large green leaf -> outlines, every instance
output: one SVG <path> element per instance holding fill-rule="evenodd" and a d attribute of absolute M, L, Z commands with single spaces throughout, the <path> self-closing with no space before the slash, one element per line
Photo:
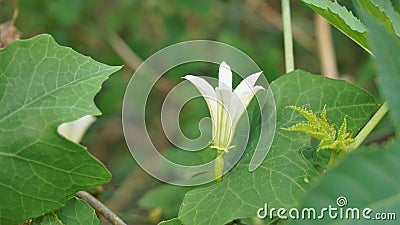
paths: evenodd
<path fill-rule="evenodd" d="M 304 0 L 303 0 L 302 0 L 306 5 L 325 18 L 334 26 L 370 53 L 372 52 L 368 42 L 367 37 L 368 30 L 362 22 L 343 6 L 339 5 L 337 1 Z M 382 0 L 358 0 L 358 3 L 367 11 L 389 31 L 394 34 L 400 35 L 400 17 L 399 12 L 395 11 L 390 1 Z"/>
<path fill-rule="evenodd" d="M 169 220 L 160 222 L 158 225 L 182 225 L 180 221 L 179 222 L 178 218 L 176 218 Z"/>
<path fill-rule="evenodd" d="M 396 33 L 396 34 L 400 36 L 400 16 L 399 12 L 395 10 L 391 0 L 372 0 L 375 4 L 379 6 L 387 16 L 391 20 L 393 28 Z"/>
<path fill-rule="evenodd" d="M 399 180 L 400 162 L 400 141 L 398 140 L 385 147 L 373 148 L 362 148 L 351 154 L 336 167 L 328 171 L 321 182 L 316 189 L 309 192 L 305 195 L 303 206 L 315 208 L 319 215 L 322 208 L 332 205 L 332 207 L 343 208 L 344 212 L 349 208 L 358 208 L 360 211 L 360 220 L 332 219 L 326 213 L 323 220 L 318 220 L 318 224 L 378 224 L 397 224 L 392 220 L 375 220 L 376 213 L 396 213 L 397 219 L 399 215 L 400 201 L 400 184 Z M 372 212 L 370 213 L 371 219 L 363 219 L 361 211 L 365 208 L 371 208 Z M 343 207 L 338 207 L 337 200 L 340 196 L 347 199 L 347 205 Z M 310 220 L 297 220 L 290 224 L 310 224 Z"/>
<path fill-rule="evenodd" d="M 397 140 L 392 143 L 382 147 L 366 148 L 359 149 L 341 162 L 337 167 L 327 172 L 325 176 L 317 188 L 307 193 L 304 199 L 303 207 L 314 207 L 319 214 L 321 209 L 330 205 L 337 206 L 337 199 L 341 197 L 347 198 L 347 205 L 341 208 L 345 211 L 349 208 L 358 208 L 360 212 L 360 220 L 345 220 L 339 219 L 333 220 L 326 216 L 324 220 L 319 220 L 318 224 L 395 224 L 394 220 L 376 220 L 377 213 L 396 213 L 398 219 L 398 210 L 400 207 L 400 183 L 398 179 L 398 171 L 400 171 L 400 141 Z M 389 32 L 382 24 L 383 21 L 377 22 L 372 15 L 373 11 L 367 10 L 369 17 L 365 11 L 360 12 L 369 30 L 370 41 L 379 67 L 379 85 L 380 89 L 389 103 L 392 112 L 397 122 L 400 122 L 400 104 L 398 100 L 400 83 L 400 61 L 396 56 L 400 50 L 400 40 L 394 35 Z M 365 208 L 370 208 L 373 210 L 370 214 L 372 219 L 364 219 L 361 212 Z M 310 224 L 309 220 L 297 220 L 290 224 Z"/>
<path fill-rule="evenodd" d="M 400 131 L 400 103 L 399 99 L 400 77 L 400 59 L 398 56 L 400 52 L 400 38 L 390 33 L 381 26 L 381 24 L 373 20 L 370 16 L 365 16 L 365 22 L 370 30 L 369 34 L 369 38 L 375 55 L 375 60 L 378 66 L 378 77 L 379 81 L 378 83 L 379 89 L 388 102 L 390 109 L 397 123 L 397 131 Z"/>
<path fill-rule="evenodd" d="M 98 225 L 99 221 L 96 215 L 95 210 L 91 208 L 89 204 L 83 200 L 74 197 L 69 199 L 66 205 L 62 208 L 54 212 L 49 213 L 33 220 L 32 225 Z"/>
<path fill-rule="evenodd" d="M 266 158 L 259 168 L 252 172 L 248 172 L 248 166 L 254 150 L 251 143 L 242 158 L 233 170 L 223 177 L 223 181 L 201 188 L 190 191 L 186 194 L 179 213 L 179 220 L 186 225 L 194 224 L 221 225 L 238 218 L 252 217 L 256 215 L 257 209 L 267 203 L 272 207 L 291 207 L 299 205 L 299 201 L 306 191 L 318 178 L 318 173 L 312 165 L 302 154 L 304 150 L 312 148 L 309 137 L 301 133 L 286 131 L 280 128 L 288 127 L 304 120 L 299 114 L 286 107 L 290 105 L 307 106 L 315 112 L 320 112 L 326 104 L 328 118 L 336 124 L 341 124 L 343 117 L 347 114 L 348 128 L 354 135 L 368 119 L 372 111 L 376 109 L 377 105 L 373 96 L 366 92 L 344 81 L 333 80 L 319 75 L 313 75 L 303 71 L 297 70 L 275 80 L 271 85 L 275 99 L 277 114 L 277 128 L 272 146 Z"/>
<path fill-rule="evenodd" d="M 394 23 L 393 22 L 393 21 L 399 19 L 399 15 L 395 12 L 393 8 L 390 8 L 391 4 L 390 1 L 385 0 L 385 3 L 379 0 L 357 0 L 361 7 L 365 10 L 388 31 L 391 33 L 396 34 L 394 26 L 399 24 L 399 20 Z M 399 27 L 396 27 L 396 30 L 399 31 Z M 390 15 L 393 17 L 392 20 L 389 16 Z M 399 35 L 400 33 L 396 33 Z"/>
<path fill-rule="evenodd" d="M 32 225 L 65 225 L 59 219 L 57 215 L 55 213 L 51 212 L 39 218 L 33 220 L 31 224 Z"/>
<path fill-rule="evenodd" d="M 302 0 L 306 5 L 322 16 L 330 22 L 334 26 L 370 53 L 370 47 L 369 47 L 366 35 L 367 31 L 366 27 L 362 24 L 358 18 L 357 18 L 349 11 L 343 6 L 339 5 L 339 3 L 335 1 L 307 0 Z"/>
<path fill-rule="evenodd" d="M 120 67 L 112 67 L 99 63 L 68 48 L 59 46 L 50 35 L 40 35 L 28 40 L 16 41 L 0 51 L 0 194 L 0 224 L 14 224 L 59 208 L 63 206 L 69 197 L 79 190 L 85 190 L 107 182 L 110 178 L 110 174 L 100 162 L 90 155 L 86 149 L 60 136 L 57 132 L 57 128 L 61 123 L 74 120 L 89 114 L 99 116 L 100 112 L 94 104 L 93 98 L 100 88 L 102 82 L 112 73 L 117 71 Z"/>

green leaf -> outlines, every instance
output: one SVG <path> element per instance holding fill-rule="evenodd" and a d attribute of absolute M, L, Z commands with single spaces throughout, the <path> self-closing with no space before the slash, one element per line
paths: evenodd
<path fill-rule="evenodd" d="M 326 114 L 326 107 L 323 108 L 320 116 L 317 115 L 310 110 L 295 106 L 288 106 L 288 107 L 298 112 L 306 118 L 309 122 L 302 122 L 292 126 L 288 128 L 283 128 L 284 130 L 293 131 L 297 131 L 305 133 L 312 137 L 313 137 L 320 141 L 319 145 L 317 150 L 325 149 L 329 149 L 337 151 L 348 151 L 348 146 L 355 140 L 351 137 L 351 133 L 347 133 L 347 123 L 346 116 L 344 117 L 343 122 L 337 132 L 336 128 L 336 124 L 330 122 Z"/>
<path fill-rule="evenodd" d="M 398 177 L 398 171 L 400 171 L 400 141 L 398 140 L 385 147 L 373 148 L 361 148 L 348 156 L 336 167 L 328 171 L 317 188 L 307 193 L 304 198 L 303 206 L 308 207 L 314 207 L 319 214 L 320 209 L 332 205 L 332 207 L 338 207 L 336 200 L 341 196 L 345 197 L 348 204 L 342 209 L 353 208 L 358 208 L 360 211 L 360 218 L 362 218 L 361 211 L 365 208 L 370 208 L 374 211 L 370 214 L 372 218 L 377 212 L 394 212 L 398 214 L 400 206 L 400 183 Z M 397 222 L 387 220 L 378 221 L 373 219 L 369 220 L 362 219 L 358 220 L 352 220 L 340 219 L 332 220 L 326 215 L 323 220 L 318 220 L 318 224 L 393 224 Z M 297 220 L 290 223 L 295 225 L 306 224 L 310 224 L 310 220 Z"/>
<path fill-rule="evenodd" d="M 16 41 L 0 51 L 0 193 L 0 224 L 15 224 L 57 209 L 63 206 L 69 197 L 79 190 L 86 190 L 108 182 L 111 176 L 107 169 L 83 147 L 69 141 L 58 134 L 57 128 L 61 123 L 75 120 L 85 115 L 99 115 L 100 111 L 94 106 L 93 98 L 100 88 L 103 81 L 113 72 L 117 71 L 120 67 L 113 67 L 102 64 L 88 57 L 81 55 L 70 48 L 59 46 L 50 35 L 40 35 L 28 40 Z"/>
<path fill-rule="evenodd" d="M 270 84 L 274 94 L 277 113 L 277 126 L 273 143 L 266 158 L 259 168 L 252 172 L 248 172 L 248 166 L 254 152 L 255 139 L 251 140 L 250 144 L 244 155 L 234 169 L 224 176 L 223 181 L 189 191 L 185 196 L 179 212 L 179 220 L 186 225 L 194 224 L 198 225 L 207 224 L 224 224 L 238 218 L 243 218 L 256 216 L 257 209 L 264 206 L 264 203 L 268 203 L 270 207 L 293 207 L 299 205 L 299 201 L 306 191 L 318 179 L 319 174 L 309 161 L 301 154 L 304 150 L 312 148 L 309 137 L 302 133 L 286 131 L 280 128 L 288 127 L 302 121 L 302 116 L 286 107 L 290 105 L 306 106 L 315 112 L 320 112 L 325 104 L 327 108 L 327 115 L 333 123 L 340 124 L 343 120 L 344 116 L 347 115 L 348 129 L 355 134 L 366 122 L 373 111 L 377 109 L 376 101 L 369 93 L 344 81 L 333 80 L 325 77 L 308 73 L 301 70 L 297 70 L 279 78 Z"/>
<path fill-rule="evenodd" d="M 362 47 L 368 52 L 371 52 L 367 39 L 366 35 L 367 31 L 366 27 L 362 24 L 358 18 L 357 18 L 349 11 L 343 6 L 339 5 L 340 4 L 336 1 L 306 0 L 302 0 L 306 5 L 329 21 L 329 22 L 343 33 L 354 41 Z"/>
<path fill-rule="evenodd" d="M 400 36 L 400 16 L 399 12 L 396 11 L 392 3 L 392 1 L 384 0 L 372 0 L 375 4 L 379 6 L 391 21 L 392 23 L 393 28 L 398 36 Z"/>
<path fill-rule="evenodd" d="M 95 211 L 88 203 L 83 200 L 74 197 L 69 199 L 66 205 L 62 208 L 54 212 L 49 213 L 32 221 L 32 225 L 98 225 L 99 221 L 96 215 Z"/>
<path fill-rule="evenodd" d="M 391 2 L 386 0 L 386 4 L 383 4 L 382 1 L 370 0 L 357 0 L 359 5 L 365 10 L 378 22 L 388 31 L 391 33 L 395 34 L 396 33 L 394 27 L 394 25 L 398 26 L 399 22 L 400 21 L 396 21 L 395 24 L 392 21 L 399 19 L 400 16 L 395 12 L 393 8 L 390 10 Z M 378 2 L 382 7 L 375 3 L 374 1 Z M 396 27 L 396 29 L 398 32 L 400 27 Z M 389 15 L 393 16 L 392 20 L 388 15 Z M 384 6 L 385 6 L 385 8 L 381 8 Z M 397 33 L 398 36 L 400 33 Z"/>
<path fill-rule="evenodd" d="M 62 221 L 60 221 L 57 215 L 53 212 L 52 212 L 33 220 L 31 224 L 32 225 L 64 225 Z"/>
<path fill-rule="evenodd" d="M 396 36 L 390 33 L 386 30 L 377 22 L 373 20 L 369 16 L 365 16 L 365 21 L 370 31 L 369 35 L 369 39 L 375 55 L 375 60 L 378 66 L 378 78 L 379 80 L 378 85 L 381 92 L 387 101 L 391 112 L 394 116 L 394 118 L 397 123 L 397 131 L 400 132 L 400 103 L 399 99 L 400 75 L 400 60 L 398 56 L 400 51 L 400 39 Z"/>
<path fill-rule="evenodd" d="M 370 214 L 373 218 L 377 213 L 397 213 L 400 206 L 400 183 L 398 180 L 398 172 L 400 169 L 400 141 L 397 140 L 386 146 L 381 146 L 377 148 L 362 148 L 351 154 L 345 159 L 335 168 L 327 172 L 325 176 L 317 188 L 307 193 L 303 205 L 307 207 L 312 206 L 318 210 L 329 205 L 335 206 L 337 199 L 341 196 L 346 197 L 348 203 L 345 208 L 357 208 L 361 211 L 365 208 L 370 208 L 374 211 Z M 369 36 L 372 48 L 374 51 L 379 68 L 379 84 L 380 88 L 388 102 L 397 122 L 400 120 L 400 105 L 398 101 L 398 88 L 400 85 L 400 61 L 395 57 L 400 50 L 400 40 L 386 29 L 381 23 L 374 20 L 363 11 L 360 11 L 365 23 L 370 31 Z M 319 220 L 318 224 L 387 224 L 395 222 L 390 220 L 382 221 L 360 219 L 362 220 L 332 220 L 327 217 L 323 220 Z M 290 224 L 308 224 L 308 221 L 297 220 Z"/>
<path fill-rule="evenodd" d="M 343 6 L 342 6 L 336 1 L 305 0 L 302 0 L 306 5 L 329 21 L 335 27 L 362 47 L 368 52 L 371 53 L 371 48 L 368 43 L 367 36 L 368 30 L 362 22 Z M 366 10 L 389 31 L 400 36 L 400 16 L 398 12 L 394 10 L 393 6 L 390 1 L 380 0 L 358 0 L 358 3 Z"/>
<path fill-rule="evenodd" d="M 160 222 L 158 225 L 182 225 L 182 224 L 179 220 L 178 218 L 176 218 L 169 220 Z"/>
<path fill-rule="evenodd" d="M 161 186 L 154 188 L 149 191 L 140 199 L 138 203 L 139 203 L 140 207 L 147 209 L 153 209 L 157 207 L 160 207 L 164 216 L 168 218 L 176 217 L 178 213 L 179 208 L 184 196 L 189 190 L 194 189 L 191 187 L 184 187 L 169 185 L 161 185 Z"/>

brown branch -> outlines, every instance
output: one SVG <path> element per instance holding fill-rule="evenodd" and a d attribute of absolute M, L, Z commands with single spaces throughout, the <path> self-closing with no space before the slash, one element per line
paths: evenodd
<path fill-rule="evenodd" d="M 13 13 L 12 20 L 11 20 L 13 25 L 14 25 L 17 19 L 19 13 L 18 0 L 15 0 L 13 1 L 14 5 L 14 9 Z"/>
<path fill-rule="evenodd" d="M 133 70 L 136 70 L 143 62 L 143 61 L 128 45 L 115 31 L 109 29 L 104 33 L 108 34 L 105 38 L 106 41 L 111 47 L 118 56 Z M 160 84 L 155 86 L 155 87 L 165 93 L 169 92 L 174 86 L 172 83 L 165 78 L 164 77 L 160 77 L 157 82 Z"/>
<path fill-rule="evenodd" d="M 104 202 L 111 210 L 118 211 L 122 210 L 125 207 L 137 196 L 139 192 L 146 187 L 145 184 L 149 181 L 150 177 L 148 174 L 141 169 L 136 169 L 128 175 L 121 184 L 108 201 Z"/>
<path fill-rule="evenodd" d="M 86 191 L 80 191 L 75 194 L 75 195 L 80 198 L 84 200 L 90 204 L 96 211 L 97 212 L 106 218 L 111 224 L 116 225 L 125 225 L 127 224 L 101 202 Z"/>
<path fill-rule="evenodd" d="M 127 44 L 115 31 L 109 30 L 106 32 L 109 34 L 106 38 L 106 40 L 116 54 L 118 54 L 120 58 L 124 60 L 127 65 L 133 70 L 136 70 L 143 62 L 143 61 Z"/>
<path fill-rule="evenodd" d="M 315 14 L 315 16 L 316 36 L 317 40 L 318 50 L 321 66 L 321 70 L 322 74 L 326 76 L 334 79 L 338 79 L 338 72 L 335 51 L 334 46 L 331 34 L 331 27 L 328 21 L 319 14 Z"/>

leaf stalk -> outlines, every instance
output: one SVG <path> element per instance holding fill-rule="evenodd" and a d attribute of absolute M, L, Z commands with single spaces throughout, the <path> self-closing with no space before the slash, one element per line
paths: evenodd
<path fill-rule="evenodd" d="M 281 3 L 282 11 L 283 31 L 284 35 L 284 39 L 285 59 L 286 73 L 288 73 L 294 70 L 294 62 L 293 43 L 292 30 L 291 19 L 290 4 L 289 0 L 282 0 Z"/>
<path fill-rule="evenodd" d="M 374 115 L 356 136 L 353 143 L 349 146 L 349 151 L 352 151 L 358 148 L 367 137 L 382 119 L 385 116 L 389 109 L 387 102 L 385 102 Z"/>

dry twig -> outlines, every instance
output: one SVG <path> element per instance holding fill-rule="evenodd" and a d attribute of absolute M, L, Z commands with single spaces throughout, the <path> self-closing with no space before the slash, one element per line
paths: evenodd
<path fill-rule="evenodd" d="M 15 25 L 16 20 L 18 16 L 19 10 L 18 5 L 18 1 L 14 0 L 14 9 L 12 19 L 3 23 L 0 24 L 0 48 L 2 48 L 6 46 L 15 40 L 19 39 L 21 35 L 18 29 Z"/>
<path fill-rule="evenodd" d="M 106 218 L 111 224 L 116 225 L 126 225 L 126 223 L 121 219 L 106 206 L 101 202 L 86 191 L 80 191 L 76 193 L 76 196 L 84 200 L 90 204 L 96 211 L 97 212 Z"/>
<path fill-rule="evenodd" d="M 319 56 L 321 63 L 321 70 L 322 74 L 326 76 L 334 79 L 338 79 L 338 72 L 336 58 L 335 51 L 331 34 L 331 28 L 329 22 L 319 14 L 315 14 L 315 19 L 316 33 L 318 48 Z"/>

